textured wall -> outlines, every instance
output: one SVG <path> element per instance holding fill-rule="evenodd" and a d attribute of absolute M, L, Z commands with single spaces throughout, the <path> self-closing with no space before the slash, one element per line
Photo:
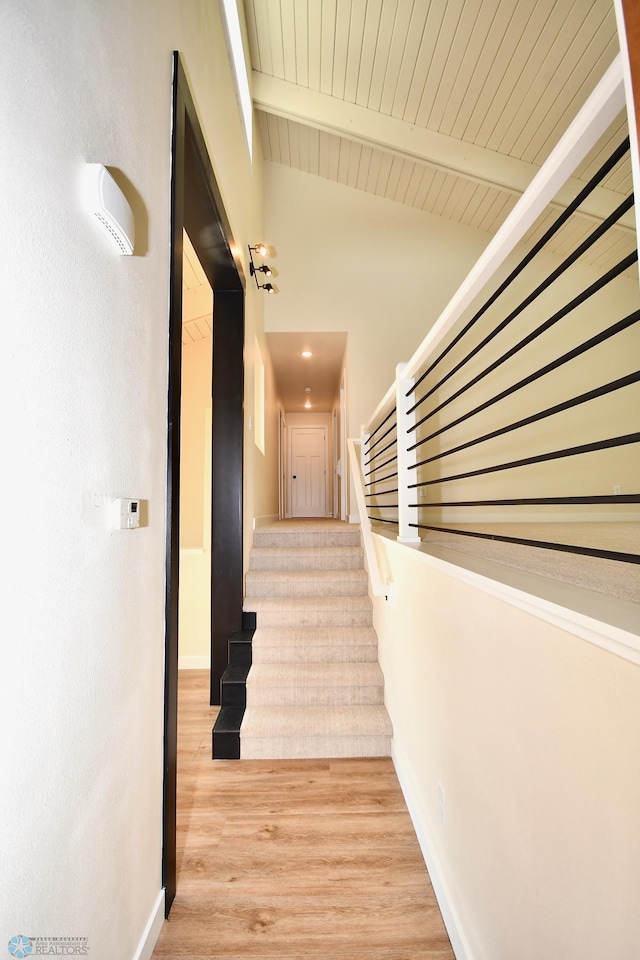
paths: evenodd
<path fill-rule="evenodd" d="M 171 78 L 173 50 L 180 48 L 238 245 L 262 234 L 260 163 L 252 173 L 244 142 L 217 3 L 159 0 L 21 0 L 0 6 L 0 31 L 4 41 L 0 152 L 0 259 L 2 263 L 3 345 L 0 353 L 5 453 L 2 487 L 5 496 L 1 674 L 5 684 L 0 704 L 4 777 L 0 791 L 3 839 L 0 848 L 0 944 L 19 933 L 36 936 L 88 936 L 93 960 L 133 957 L 161 889 L 161 851 L 165 520 Z M 138 220 L 136 257 L 114 256 L 79 206 L 78 182 L 84 161 L 100 161 L 118 170 Z M 145 525 L 134 533 L 109 531 L 92 494 L 143 498 Z M 260 326 L 261 302 L 250 292 L 246 311 L 251 338 Z"/>

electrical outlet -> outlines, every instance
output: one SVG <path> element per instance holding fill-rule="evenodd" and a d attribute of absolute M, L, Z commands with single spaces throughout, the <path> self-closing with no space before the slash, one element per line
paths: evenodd
<path fill-rule="evenodd" d="M 614 485 L 613 491 L 614 495 L 620 495 L 621 493 L 621 486 L 619 485 Z"/>
<path fill-rule="evenodd" d="M 442 784 L 439 781 L 437 785 L 438 790 L 438 794 L 440 813 L 443 824 L 446 824 L 446 796 L 444 788 Z"/>

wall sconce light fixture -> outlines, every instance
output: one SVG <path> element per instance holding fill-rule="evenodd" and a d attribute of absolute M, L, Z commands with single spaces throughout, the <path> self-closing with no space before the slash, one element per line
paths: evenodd
<path fill-rule="evenodd" d="M 250 261 L 250 274 L 255 280 L 257 288 L 265 290 L 269 295 L 275 292 L 272 283 L 260 284 L 258 280 L 257 274 L 261 273 L 266 276 L 271 276 L 272 272 L 269 266 L 265 264 L 256 266 L 253 259 L 253 251 L 263 257 L 267 252 L 267 248 L 263 243 L 259 243 L 254 246 L 248 245 Z"/>

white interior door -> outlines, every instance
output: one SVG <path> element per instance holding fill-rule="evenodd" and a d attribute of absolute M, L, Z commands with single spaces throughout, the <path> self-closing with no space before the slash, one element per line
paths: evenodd
<path fill-rule="evenodd" d="M 320 426 L 301 427 L 291 426 L 291 454 L 290 458 L 291 470 L 291 517 L 324 517 L 326 513 L 326 427 Z"/>

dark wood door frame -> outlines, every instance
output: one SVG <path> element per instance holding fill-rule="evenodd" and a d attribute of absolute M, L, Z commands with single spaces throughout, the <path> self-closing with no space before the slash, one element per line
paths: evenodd
<path fill-rule="evenodd" d="M 180 54 L 173 53 L 173 120 L 172 143 L 170 304 L 169 331 L 167 524 L 166 535 L 166 604 L 163 829 L 163 884 L 165 888 L 165 916 L 169 913 L 176 891 L 176 804 L 180 461 L 180 416 L 182 336 L 183 228 L 188 234 L 214 292 L 212 458 L 211 703 L 219 703 L 220 679 L 227 660 L 227 638 L 242 625 L 243 459 L 244 274 L 242 264 L 232 251 L 237 250 L 210 160 Z"/>

